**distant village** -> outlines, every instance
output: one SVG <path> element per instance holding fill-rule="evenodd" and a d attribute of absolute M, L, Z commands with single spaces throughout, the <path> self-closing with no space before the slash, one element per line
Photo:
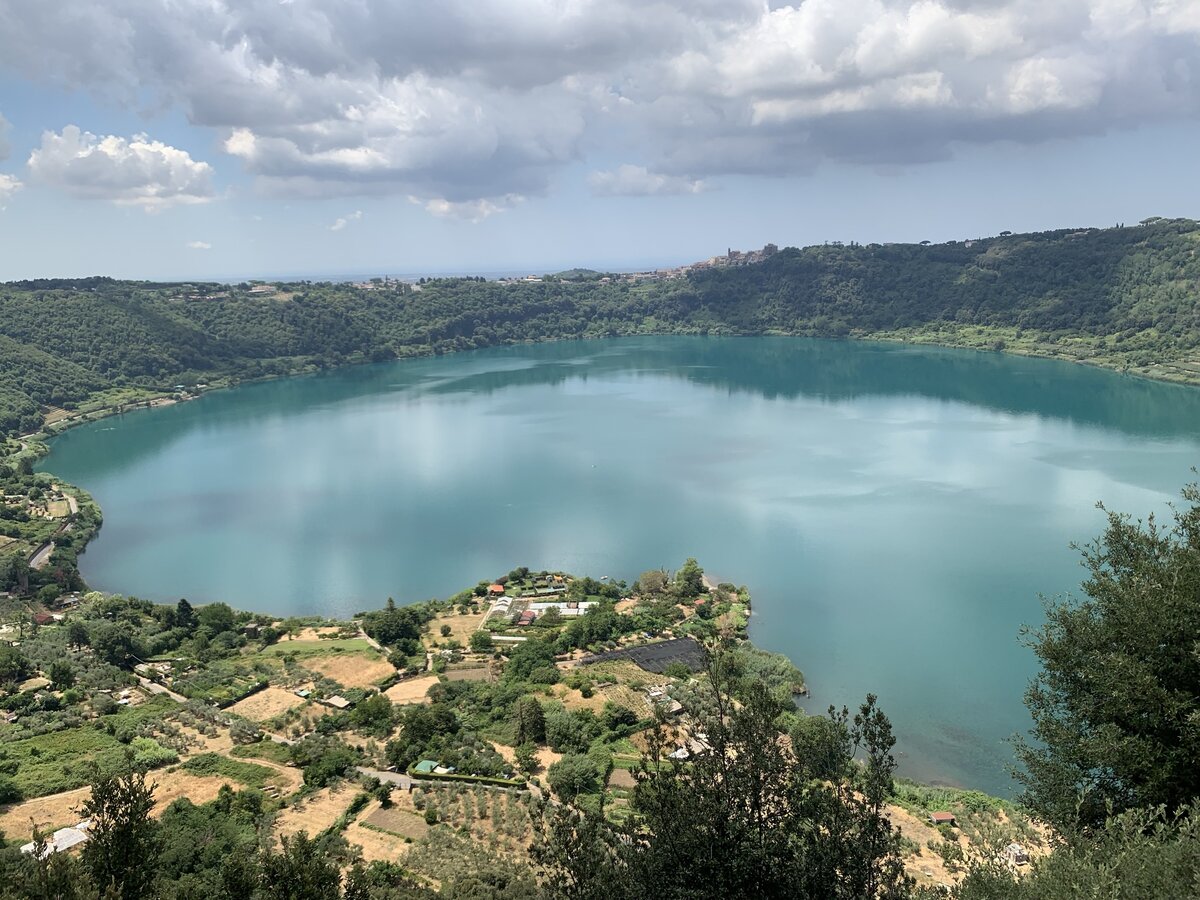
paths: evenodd
<path fill-rule="evenodd" d="M 621 273 L 599 278 L 600 283 L 669 280 L 683 278 L 692 272 L 718 268 L 740 267 L 762 262 L 776 254 L 779 248 L 774 244 L 769 243 L 759 250 L 742 251 L 729 248 L 726 254 L 677 267 Z M 538 283 L 547 280 L 546 276 L 531 275 L 520 277 L 498 279 L 503 284 Z"/>

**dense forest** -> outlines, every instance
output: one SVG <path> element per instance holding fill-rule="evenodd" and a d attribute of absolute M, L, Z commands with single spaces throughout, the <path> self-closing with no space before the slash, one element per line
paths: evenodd
<path fill-rule="evenodd" d="M 835 337 L 888 337 L 1062 356 L 1161 377 L 1200 381 L 1200 312 L 1195 301 L 1200 285 L 1200 222 L 1156 218 L 1138 226 L 1014 235 L 941 244 L 831 245 L 786 249 L 754 265 L 694 268 L 684 277 L 657 279 L 599 278 L 574 272 L 530 282 L 500 283 L 471 278 L 437 279 L 418 285 L 382 281 L 368 286 L 309 282 L 263 286 L 44 279 L 0 285 L 0 429 L 7 433 L 37 429 L 45 407 L 72 407 L 102 388 L 127 387 L 160 389 L 308 371 L 343 364 L 533 341 L 654 333 L 723 334 L 796 334 Z"/>

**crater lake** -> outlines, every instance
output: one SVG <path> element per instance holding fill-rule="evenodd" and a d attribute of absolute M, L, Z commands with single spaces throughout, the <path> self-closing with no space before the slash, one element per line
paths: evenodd
<path fill-rule="evenodd" d="M 345 369 L 206 394 L 195 401 L 90 423 L 57 437 L 42 467 L 90 491 L 103 507 L 105 525 L 80 562 L 91 587 L 166 602 L 182 597 L 272 613 L 343 615 L 397 601 L 443 596 L 521 565 L 633 580 L 645 569 L 677 566 L 694 555 L 714 578 L 747 584 L 753 596 L 752 638 L 759 646 L 788 654 L 810 680 L 810 709 L 856 704 L 872 691 L 894 723 L 901 775 L 1010 794 L 1008 737 L 1030 725 L 1021 695 L 1037 664 L 1017 632 L 1042 620 L 1041 599 L 1077 590 L 1084 573 L 1071 542 L 1088 542 L 1104 528 L 1097 501 L 1138 517 L 1166 513 L 1200 457 L 1200 390 L 1140 380 L 1079 365 L 1005 355 L 899 345 L 786 338 L 647 337 L 520 346 Z"/>

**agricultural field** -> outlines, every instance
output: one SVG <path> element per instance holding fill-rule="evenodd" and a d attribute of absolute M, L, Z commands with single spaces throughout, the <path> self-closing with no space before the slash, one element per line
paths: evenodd
<path fill-rule="evenodd" d="M 439 678 L 433 675 L 400 681 L 388 689 L 383 693 L 394 703 L 399 705 L 428 702 L 427 694 L 429 689 L 440 682 Z"/>
<path fill-rule="evenodd" d="M 310 835 L 316 835 L 330 827 L 346 812 L 352 801 L 361 792 L 351 784 L 340 783 L 295 800 L 279 812 L 274 824 L 274 833 L 276 837 L 288 836 L 304 831 Z"/>
<path fill-rule="evenodd" d="M 270 686 L 265 689 L 257 692 L 228 707 L 229 712 L 260 723 L 285 713 L 296 707 L 305 705 L 309 702 L 292 692 L 275 686 Z"/>
<path fill-rule="evenodd" d="M 45 833 L 80 822 L 79 810 L 90 795 L 90 788 L 84 787 L 12 804 L 0 811 L 0 831 L 8 840 L 23 841 L 30 839 L 35 826 Z M 160 815 L 165 808 L 180 797 L 185 797 L 197 804 L 208 802 L 216 797 L 221 786 L 228 783 L 227 779 L 209 776 L 200 776 L 178 771 L 152 774 L 149 780 L 154 786 L 154 815 Z"/>
<path fill-rule="evenodd" d="M 396 669 L 377 653 L 373 651 L 369 653 L 349 652 L 337 652 L 314 659 L 305 658 L 305 667 L 333 680 L 344 686 L 354 688 L 371 688 L 385 680 L 396 675 Z"/>
<path fill-rule="evenodd" d="M 129 747 L 115 736 L 120 731 L 131 732 L 172 710 L 175 705 L 170 701 L 156 698 L 108 717 L 103 721 L 20 739 L 6 739 L 5 734 L 11 735 L 16 729 L 6 728 L 0 731 L 0 759 L 16 765 L 12 780 L 23 797 L 30 798 L 62 792 L 88 783 L 89 763 L 102 771 L 114 771 L 122 765 Z"/>

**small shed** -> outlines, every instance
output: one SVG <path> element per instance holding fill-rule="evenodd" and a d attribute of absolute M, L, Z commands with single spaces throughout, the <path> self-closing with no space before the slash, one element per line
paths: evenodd
<path fill-rule="evenodd" d="M 934 811 L 929 814 L 930 821 L 934 826 L 947 825 L 952 827 L 956 827 L 956 817 L 952 813 L 945 811 Z"/>
<path fill-rule="evenodd" d="M 505 587 L 498 583 L 492 583 L 487 589 L 489 594 L 493 596 L 503 596 L 505 593 Z"/>
<path fill-rule="evenodd" d="M 413 774 L 428 775 L 433 774 L 438 765 L 437 761 L 425 759 L 416 763 L 413 767 Z"/>
<path fill-rule="evenodd" d="M 325 699 L 323 702 L 327 705 L 339 710 L 343 710 L 349 708 L 351 705 L 350 701 L 339 695 L 334 695 Z"/>

